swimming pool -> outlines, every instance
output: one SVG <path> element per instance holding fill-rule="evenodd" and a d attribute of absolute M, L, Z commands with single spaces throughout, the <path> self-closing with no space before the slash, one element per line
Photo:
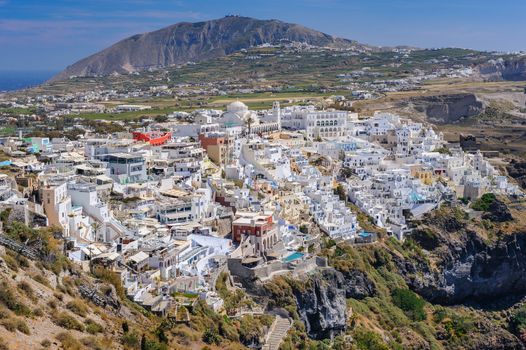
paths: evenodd
<path fill-rule="evenodd" d="M 291 262 L 295 260 L 301 259 L 305 254 L 300 252 L 295 252 L 284 258 L 284 260 L 283 261 L 287 263 Z"/>
<path fill-rule="evenodd" d="M 371 233 L 364 231 L 363 231 L 359 233 L 359 236 L 363 238 L 367 238 L 371 236 Z"/>

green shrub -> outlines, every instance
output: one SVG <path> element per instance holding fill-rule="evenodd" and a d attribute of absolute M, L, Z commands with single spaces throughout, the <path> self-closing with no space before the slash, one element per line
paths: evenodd
<path fill-rule="evenodd" d="M 37 300 L 36 299 L 33 289 L 26 281 L 20 281 L 17 286 L 19 290 L 20 290 L 29 298 L 33 301 Z"/>
<path fill-rule="evenodd" d="M 30 260 L 21 255 L 17 256 L 18 262 L 21 267 L 28 268 L 30 266 L 29 261 Z"/>
<path fill-rule="evenodd" d="M 18 272 L 19 266 L 19 265 L 16 259 L 10 255 L 7 254 L 3 256 L 3 258 L 4 260 L 9 269 L 13 270 L 14 272 Z"/>
<path fill-rule="evenodd" d="M 421 299 L 418 295 L 411 291 L 407 289 L 402 289 L 398 288 L 392 291 L 392 297 L 393 303 L 405 312 L 408 317 L 415 321 L 423 321 L 426 317 L 424 309 L 425 301 Z"/>
<path fill-rule="evenodd" d="M 75 314 L 82 317 L 86 317 L 86 316 L 88 312 L 88 308 L 82 301 L 75 299 L 76 300 L 72 300 L 66 304 L 66 308 Z"/>
<path fill-rule="evenodd" d="M 43 340 L 40 344 L 43 348 L 49 348 L 51 345 L 51 341 L 47 339 Z"/>
<path fill-rule="evenodd" d="M 211 328 L 208 329 L 204 331 L 202 338 L 203 342 L 207 343 L 208 344 L 214 344 L 219 345 L 221 342 L 221 338 L 215 329 Z"/>
<path fill-rule="evenodd" d="M 30 334 L 30 330 L 27 324 L 23 319 L 19 318 L 11 318 L 7 319 L 4 319 L 1 323 L 7 331 L 13 332 L 17 330 L 24 334 L 29 335 Z"/>
<path fill-rule="evenodd" d="M 59 333 L 56 337 L 56 339 L 60 341 L 63 349 L 74 350 L 80 350 L 82 349 L 82 345 L 74 336 L 67 332 L 61 332 L 63 333 Z"/>
<path fill-rule="evenodd" d="M 389 348 L 383 341 L 377 333 L 363 329 L 359 329 L 355 331 L 353 336 L 354 342 L 357 348 L 361 350 L 388 350 Z"/>
<path fill-rule="evenodd" d="M 47 287 L 50 287 L 49 281 L 46 277 L 41 274 L 38 274 L 34 276 L 33 279 L 34 280 L 39 283 Z"/>
<path fill-rule="evenodd" d="M 1 308 L 0 306 L 0 319 L 4 319 L 10 317 L 10 311 L 6 308 L 2 306 Z"/>
<path fill-rule="evenodd" d="M 450 150 L 449 149 L 445 147 L 442 147 L 435 150 L 435 152 L 437 152 L 441 154 L 451 155 L 452 154 Z"/>
<path fill-rule="evenodd" d="M 109 348 L 102 344 L 100 340 L 93 336 L 89 336 L 82 339 L 81 340 L 82 345 L 84 345 L 86 349 L 100 350 L 104 350 Z"/>
<path fill-rule="evenodd" d="M 139 346 L 140 342 L 139 338 L 137 334 L 133 332 L 128 332 L 123 335 L 121 339 L 121 343 L 122 343 L 125 349 L 135 349 Z"/>
<path fill-rule="evenodd" d="M 145 339 L 141 344 L 141 350 L 168 350 L 168 346 L 166 344 L 157 342 L 158 341 L 147 339 Z"/>
<path fill-rule="evenodd" d="M 483 195 L 478 199 L 476 200 L 471 205 L 472 209 L 479 211 L 488 211 L 492 203 L 496 201 L 496 196 L 492 193 L 487 193 Z"/>
<path fill-rule="evenodd" d="M 88 318 L 85 322 L 85 329 L 87 333 L 93 334 L 102 333 L 104 329 L 103 326 L 97 323 L 93 320 Z"/>
<path fill-rule="evenodd" d="M 451 318 L 444 320 L 443 323 L 445 329 L 450 338 L 461 338 L 475 328 L 475 326 L 473 322 L 470 318 L 462 316 L 456 315 L 452 315 Z"/>
<path fill-rule="evenodd" d="M 126 299 L 126 294 L 119 275 L 114 272 L 104 268 L 98 267 L 93 270 L 93 274 L 98 278 L 103 280 L 113 285 L 118 296 L 122 299 Z"/>
<path fill-rule="evenodd" d="M 24 320 L 20 319 L 18 319 L 17 318 L 16 323 L 17 330 L 27 335 L 31 334 L 30 333 L 30 330 L 27 324 Z"/>
<path fill-rule="evenodd" d="M 512 315 L 510 322 L 510 324 L 512 331 L 516 334 L 517 334 L 526 328 L 526 308 L 522 307 Z"/>
<path fill-rule="evenodd" d="M 49 300 L 47 304 L 52 310 L 55 310 L 57 308 L 57 304 L 55 300 Z"/>
<path fill-rule="evenodd" d="M 41 308 L 37 308 L 33 310 L 32 314 L 36 317 L 40 317 L 44 316 L 44 312 Z"/>
<path fill-rule="evenodd" d="M 6 319 L 2 320 L 0 324 L 7 330 L 11 332 L 14 332 L 16 329 L 16 325 L 14 321 L 14 319 L 8 318 L 10 319 Z"/>
<path fill-rule="evenodd" d="M 66 312 L 61 312 L 53 317 L 53 322 L 57 325 L 61 327 L 69 330 L 73 330 L 84 331 L 84 326 L 74 317 Z"/>
<path fill-rule="evenodd" d="M 16 314 L 20 316 L 29 316 L 31 313 L 31 311 L 26 305 L 19 301 L 19 299 L 6 282 L 0 283 L 0 303 L 4 304 L 5 306 Z"/>
<path fill-rule="evenodd" d="M 64 298 L 62 294 L 60 293 L 54 293 L 54 296 L 57 300 L 62 301 L 63 301 L 63 297 Z"/>
<path fill-rule="evenodd" d="M 261 317 L 256 317 L 248 315 L 240 318 L 239 335 L 239 339 L 243 344 L 247 344 L 256 343 L 264 336 L 264 326 L 269 326 L 273 323 L 273 318 Z"/>

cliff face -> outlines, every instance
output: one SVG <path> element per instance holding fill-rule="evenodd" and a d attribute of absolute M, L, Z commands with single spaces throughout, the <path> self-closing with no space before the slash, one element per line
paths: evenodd
<path fill-rule="evenodd" d="M 284 308 L 290 312 L 292 306 L 304 325 L 307 334 L 310 338 L 320 340 L 334 337 L 343 332 L 347 329 L 348 312 L 347 307 L 347 298 L 361 299 L 375 295 L 376 291 L 375 286 L 365 273 L 354 269 L 343 273 L 333 268 L 321 268 L 301 281 L 284 278 L 279 278 L 270 283 L 265 284 L 263 288 L 253 285 L 248 285 L 250 292 L 266 299 L 270 308 L 277 310 Z"/>
<path fill-rule="evenodd" d="M 307 334 L 314 339 L 325 339 L 330 338 L 345 330 L 347 319 L 347 310 L 346 301 L 345 282 L 341 273 L 331 269 L 327 269 L 311 277 L 311 287 L 304 290 L 294 290 L 294 295 L 296 299 L 299 314 L 301 319 L 305 325 Z"/>
<path fill-rule="evenodd" d="M 436 261 L 436 268 L 431 268 L 426 259 L 409 260 L 396 258 L 395 262 L 401 274 L 411 288 L 431 302 L 443 304 L 455 304 L 471 301 L 494 301 L 498 298 L 526 294 L 526 233 L 522 232 L 506 235 L 501 235 L 495 242 L 487 242 L 465 224 L 454 217 L 429 219 L 432 229 L 427 228 L 417 230 L 411 235 L 412 239 L 419 243 L 422 247 L 430 252 L 430 256 Z M 491 212 L 484 214 L 501 218 L 505 221 L 509 220 L 509 214 L 501 204 L 490 207 Z"/>
<path fill-rule="evenodd" d="M 180 23 L 152 32 L 135 35 L 123 40 L 104 50 L 75 63 L 56 76 L 51 80 L 62 80 L 74 76 L 109 75 L 115 73 L 127 73 L 154 68 L 219 57 L 230 54 L 239 50 L 266 43 L 279 43 L 283 41 L 289 41 L 300 42 L 316 46 L 324 46 L 348 48 L 360 45 L 353 41 L 338 38 L 295 24 L 291 24 L 275 20 L 259 20 L 246 17 L 228 16 L 221 19 L 195 23 Z"/>
<path fill-rule="evenodd" d="M 507 167 L 508 174 L 512 177 L 520 184 L 522 188 L 526 189 L 526 162 L 521 162 L 515 161 L 513 160 Z"/>
<path fill-rule="evenodd" d="M 351 269 L 353 270 L 341 272 L 343 278 L 345 293 L 346 298 L 352 298 L 360 300 L 364 298 L 376 295 L 376 288 L 374 284 L 368 277 L 365 272 L 355 269 Z"/>
<path fill-rule="evenodd" d="M 508 81 L 521 81 L 526 80 L 526 58 L 522 57 L 509 60 L 505 60 L 501 59 L 497 60 L 493 60 L 479 66 L 478 69 L 479 73 L 485 80 L 492 81 L 499 81 L 503 80 Z"/>
<path fill-rule="evenodd" d="M 416 98 L 412 100 L 417 110 L 424 112 L 429 120 L 436 123 L 453 123 L 458 121 L 462 118 L 472 117 L 483 113 L 485 108 L 483 103 L 477 99 L 475 95 L 471 94 L 454 94 L 450 95 L 431 96 Z"/>

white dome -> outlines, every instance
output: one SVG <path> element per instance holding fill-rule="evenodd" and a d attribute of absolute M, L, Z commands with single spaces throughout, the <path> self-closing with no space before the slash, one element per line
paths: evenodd
<path fill-rule="evenodd" d="M 248 111 L 248 108 L 243 102 L 239 101 L 234 101 L 227 106 L 227 111 L 230 112 L 236 113 L 239 112 L 243 112 Z"/>

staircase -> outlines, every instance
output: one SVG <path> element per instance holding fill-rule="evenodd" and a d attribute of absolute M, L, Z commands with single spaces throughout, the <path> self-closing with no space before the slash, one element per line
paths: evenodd
<path fill-rule="evenodd" d="M 265 344 L 262 348 L 262 350 L 278 350 L 281 343 L 283 339 L 286 335 L 288 331 L 291 327 L 291 323 L 289 319 L 277 315 L 275 320 L 268 335 L 267 336 Z"/>

